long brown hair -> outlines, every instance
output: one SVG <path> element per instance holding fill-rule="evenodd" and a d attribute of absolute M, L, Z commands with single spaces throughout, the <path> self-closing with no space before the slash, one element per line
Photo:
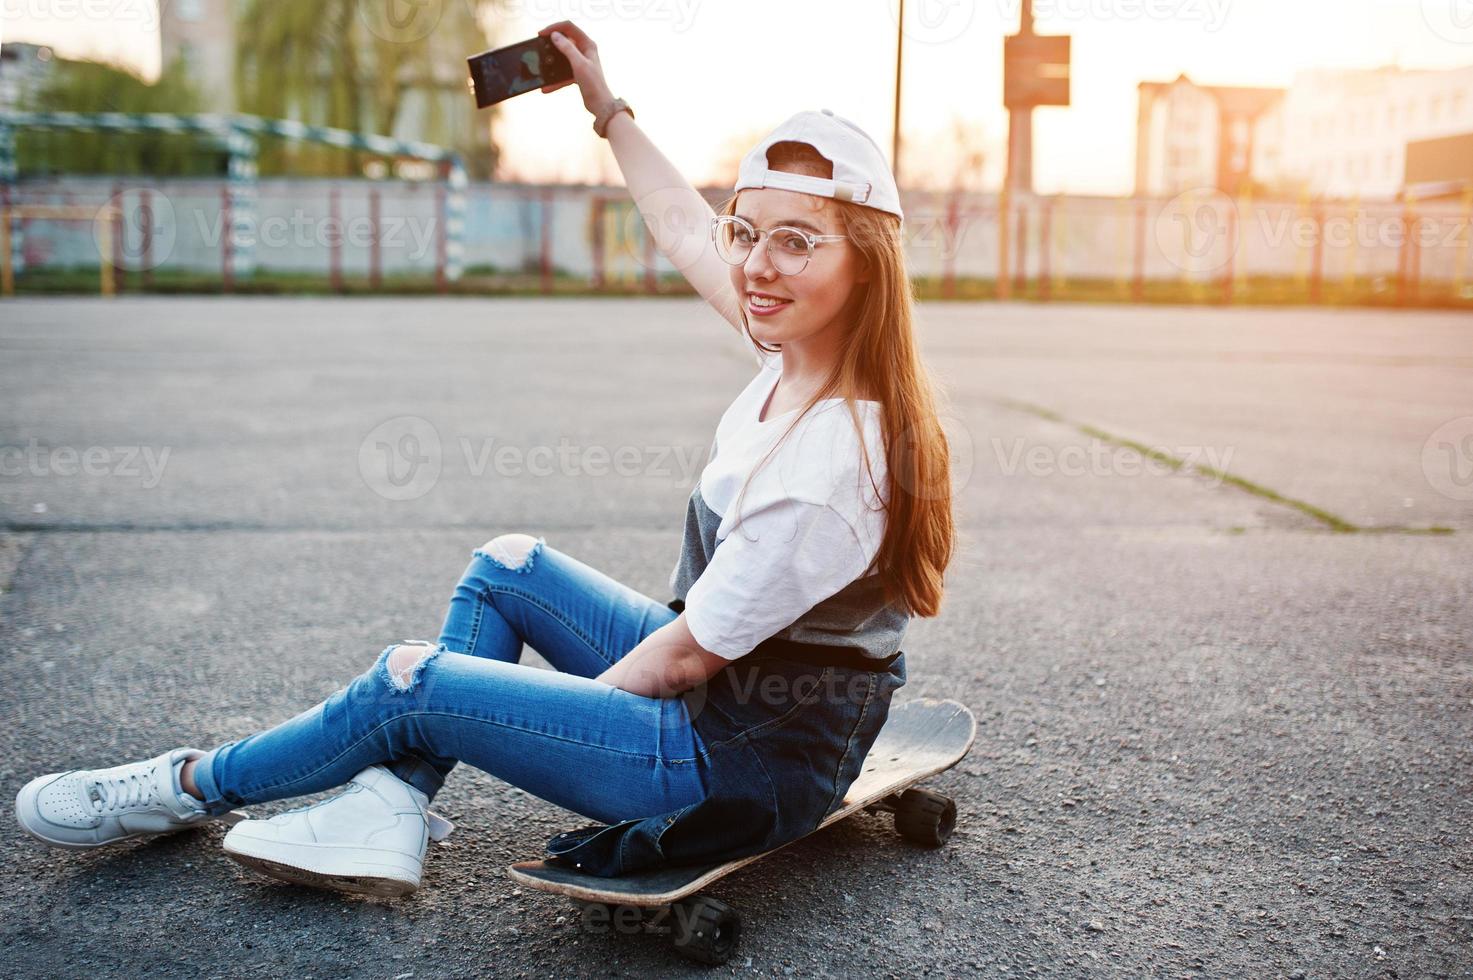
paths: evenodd
<path fill-rule="evenodd" d="M 833 200 L 850 244 L 858 249 L 870 280 L 856 285 L 841 314 L 852 324 L 835 370 L 754 469 L 754 475 L 814 406 L 828 397 L 842 397 L 858 433 L 866 472 L 873 488 L 874 480 L 854 393 L 865 390 L 880 404 L 888 476 L 886 531 L 870 569 L 878 571 L 886 603 L 900 601 L 913 616 L 931 617 L 939 613 L 944 589 L 943 576 L 952 556 L 955 534 L 951 503 L 952 492 L 948 441 L 938 421 L 936 385 L 919 356 L 914 331 L 914 288 L 907 270 L 899 218 L 887 212 L 849 202 Z M 807 144 L 784 141 L 768 149 L 769 168 L 831 179 L 832 163 Z M 752 337 L 743 308 L 744 333 L 757 349 L 776 353 Z M 716 209 L 719 214 L 735 214 L 736 194 Z"/>

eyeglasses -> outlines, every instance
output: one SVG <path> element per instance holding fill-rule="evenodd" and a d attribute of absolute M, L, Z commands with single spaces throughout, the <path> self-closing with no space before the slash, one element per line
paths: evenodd
<path fill-rule="evenodd" d="M 805 269 L 817 244 L 846 240 L 846 235 L 814 235 L 797 228 L 782 226 L 759 232 L 743 218 L 732 215 L 716 215 L 711 222 L 711 233 L 718 255 L 730 265 L 741 265 L 746 262 L 753 248 L 763 236 L 767 236 L 767 254 L 777 271 L 785 275 L 797 275 Z"/>

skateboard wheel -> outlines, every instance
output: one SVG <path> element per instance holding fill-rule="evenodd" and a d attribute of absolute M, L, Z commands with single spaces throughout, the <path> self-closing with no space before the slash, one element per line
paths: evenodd
<path fill-rule="evenodd" d="M 956 809 L 954 801 L 943 795 L 925 789 L 911 788 L 901 795 L 895 810 L 895 823 L 897 831 L 908 840 L 924 846 L 937 847 L 944 845 L 951 835 L 955 825 Z"/>
<path fill-rule="evenodd" d="M 710 896 L 697 895 L 677 903 L 672 907 L 673 919 L 672 943 L 677 952 L 690 959 L 710 965 L 724 964 L 733 954 L 741 932 L 740 917 L 732 907 Z"/>

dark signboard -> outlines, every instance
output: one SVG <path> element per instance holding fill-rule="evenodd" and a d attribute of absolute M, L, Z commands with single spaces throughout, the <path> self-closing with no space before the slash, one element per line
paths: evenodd
<path fill-rule="evenodd" d="M 1047 105 L 1056 106 L 1069 106 L 1070 37 L 1021 34 L 1004 38 L 1004 103 L 1007 108 L 1028 108 Z"/>

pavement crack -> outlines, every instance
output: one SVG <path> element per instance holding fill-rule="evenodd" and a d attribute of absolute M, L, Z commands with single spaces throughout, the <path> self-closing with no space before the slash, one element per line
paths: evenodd
<path fill-rule="evenodd" d="M 1073 428 L 1077 431 L 1110 444 L 1133 450 L 1176 469 L 1196 473 L 1230 485 L 1267 501 L 1299 511 L 1336 533 L 1382 533 L 1436 535 L 1452 535 L 1454 528 L 1437 525 L 1418 527 L 1403 525 L 1360 525 L 1307 501 L 1287 496 L 1269 487 L 1206 464 L 1194 462 L 1128 437 L 1111 433 L 1092 424 L 1071 419 L 1054 410 L 1014 398 L 998 397 L 990 399 L 995 403 Z"/>

